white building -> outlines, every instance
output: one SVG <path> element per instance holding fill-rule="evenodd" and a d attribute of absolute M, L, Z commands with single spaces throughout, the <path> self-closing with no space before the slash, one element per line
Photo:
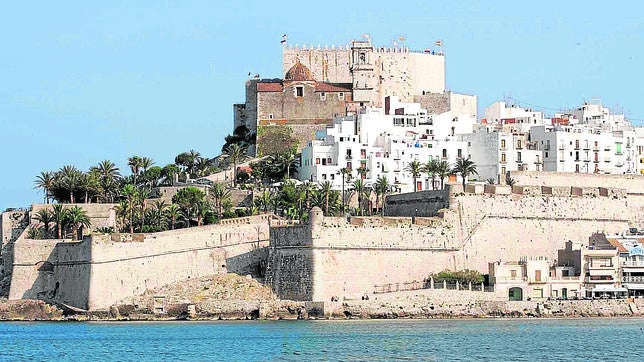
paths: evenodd
<path fill-rule="evenodd" d="M 368 170 L 364 180 L 366 185 L 372 184 L 382 175 L 400 191 L 414 191 L 412 175 L 405 171 L 409 163 L 416 160 L 424 164 L 433 159 L 446 161 L 452 166 L 458 157 L 468 157 L 467 144 L 463 134 L 471 131 L 476 118 L 475 102 L 470 102 L 475 107 L 468 107 L 464 113 L 449 110 L 440 114 L 429 114 L 416 103 L 402 103 L 395 97 L 386 97 L 384 108 L 364 107 L 356 117 L 347 117 L 336 119 L 333 126 L 323 131 L 302 150 L 301 166 L 299 172 L 300 179 L 315 182 L 330 181 L 337 190 L 342 187 L 342 178 L 339 173 L 341 168 L 348 168 L 352 170 L 351 178 L 358 177 L 357 169 L 363 167 Z M 416 190 L 432 189 L 431 180 L 427 175 L 422 175 L 417 181 Z"/>

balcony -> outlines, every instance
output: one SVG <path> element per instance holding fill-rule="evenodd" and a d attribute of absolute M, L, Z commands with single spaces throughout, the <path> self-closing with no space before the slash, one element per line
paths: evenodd
<path fill-rule="evenodd" d="M 558 146 L 558 149 L 561 150 L 565 150 L 565 145 L 562 144 Z"/>
<path fill-rule="evenodd" d="M 593 149 L 593 151 L 598 152 L 600 150 L 599 146 L 594 146 Z"/>
<path fill-rule="evenodd" d="M 620 265 L 623 267 L 644 267 L 644 261 L 625 261 Z"/>
<path fill-rule="evenodd" d="M 615 280 L 611 277 L 612 278 L 596 279 L 592 279 L 592 277 L 588 276 L 584 278 L 584 283 L 591 284 L 611 284 L 615 282 Z"/>
<path fill-rule="evenodd" d="M 623 276 L 622 278 L 622 282 L 625 283 L 644 283 L 644 276 Z"/>
<path fill-rule="evenodd" d="M 542 164 L 541 160 L 538 159 L 533 162 L 536 164 Z"/>
<path fill-rule="evenodd" d="M 612 270 L 614 269 L 614 265 L 610 264 L 604 264 L 600 263 L 592 264 L 594 263 L 589 263 L 586 267 L 590 270 Z"/>
<path fill-rule="evenodd" d="M 591 162 L 591 159 L 589 158 L 584 158 L 583 161 L 586 162 Z"/>
<path fill-rule="evenodd" d="M 585 150 L 589 150 L 591 149 L 590 145 L 587 144 L 583 146 L 584 151 Z"/>

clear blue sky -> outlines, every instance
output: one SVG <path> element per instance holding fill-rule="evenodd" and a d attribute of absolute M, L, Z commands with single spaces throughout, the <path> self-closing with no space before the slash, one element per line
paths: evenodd
<path fill-rule="evenodd" d="M 386 46 L 403 34 L 407 46 L 420 51 L 442 38 L 446 55 L 448 89 L 479 96 L 479 109 L 507 96 L 548 109 L 574 106 L 598 96 L 605 105 L 622 108 L 631 119 L 644 120 L 643 100 L 644 29 L 641 2 L 557 1 L 524 2 L 508 1 L 455 2 L 439 1 L 325 1 L 320 2 L 300 1 L 175 2 L 111 1 L 102 6 L 95 2 L 4 2 L 0 15 L 0 140 L 3 152 L 2 179 L 0 186 L 0 208 L 25 206 L 42 201 L 42 194 L 33 189 L 34 178 L 43 170 L 54 170 L 71 163 L 84 170 L 106 158 L 116 162 L 127 175 L 126 158 L 135 155 L 151 157 L 161 166 L 173 161 L 175 154 L 192 149 L 211 157 L 219 153 L 224 136 L 232 132 L 232 104 L 244 101 L 244 83 L 249 71 L 265 77 L 281 77 L 281 34 L 288 33 L 289 44 L 343 44 L 368 32 L 377 46 Z"/>

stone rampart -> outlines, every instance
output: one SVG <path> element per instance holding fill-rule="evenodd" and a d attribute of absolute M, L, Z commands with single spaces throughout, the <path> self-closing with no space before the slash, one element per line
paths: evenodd
<path fill-rule="evenodd" d="M 606 175 L 577 173 L 555 172 L 521 171 L 511 171 L 511 177 L 515 180 L 516 184 L 523 185 L 552 186 L 550 185 L 568 185 L 568 187 L 596 187 L 620 189 L 624 189 L 629 193 L 639 194 L 643 192 L 644 188 L 644 176 L 640 175 Z"/>
<path fill-rule="evenodd" d="M 79 308 L 92 310 L 103 309 L 126 297 L 141 294 L 146 290 L 181 280 L 213 274 L 231 272 L 246 274 L 259 274 L 267 257 L 265 248 L 268 244 L 269 229 L 267 217 L 253 217 L 231 222 L 226 225 L 210 225 L 196 228 L 182 229 L 150 234 L 136 234 L 128 239 L 122 235 L 94 235 L 81 242 L 64 242 L 60 240 L 40 240 L 18 239 L 15 244 L 14 272 L 11 283 L 10 299 L 33 298 L 54 300 Z"/>
<path fill-rule="evenodd" d="M 329 301 L 333 299 L 353 299 L 370 292 L 374 285 L 421 281 L 430 273 L 445 270 L 475 269 L 483 273 L 488 273 L 488 262 L 496 260 L 518 260 L 527 255 L 549 256 L 552 260 L 557 258 L 556 252 L 569 240 L 584 241 L 592 232 L 601 231 L 609 233 L 621 232 L 630 225 L 641 224 L 644 219 L 644 196 L 628 194 L 619 189 L 584 186 L 514 186 L 485 185 L 485 193 L 463 193 L 460 187 L 449 185 L 449 208 L 439 210 L 437 218 L 400 217 L 394 218 L 323 218 L 315 212 L 310 226 L 287 227 L 279 232 L 288 242 L 271 239 L 271 257 L 268 263 L 271 273 L 279 273 L 279 278 L 267 278 L 279 296 L 302 300 Z M 286 257 L 306 263 L 306 268 L 294 268 L 296 276 L 279 270 L 289 263 Z M 298 280 L 307 280 L 306 293 L 296 293 Z M 413 198 L 419 192 L 406 195 L 407 209 L 416 202 Z M 474 187 L 465 191 L 480 190 Z"/>

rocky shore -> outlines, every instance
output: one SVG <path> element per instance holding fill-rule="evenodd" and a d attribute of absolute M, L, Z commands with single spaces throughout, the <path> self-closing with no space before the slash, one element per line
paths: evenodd
<path fill-rule="evenodd" d="M 598 300 L 519 301 L 481 300 L 478 295 L 459 292 L 450 294 L 421 291 L 374 295 L 368 300 L 349 300 L 323 304 L 319 303 L 279 300 L 269 288 L 249 277 L 227 274 L 194 279 L 169 285 L 156 290 L 151 290 L 139 296 L 126 299 L 104 311 L 81 312 L 68 310 L 36 300 L 0 301 L 0 320 L 33 320 L 124 321 L 207 320 L 354 319 L 394 319 L 407 318 L 411 319 L 452 318 L 522 318 L 615 317 L 641 316 L 644 311 L 644 299 Z"/>

